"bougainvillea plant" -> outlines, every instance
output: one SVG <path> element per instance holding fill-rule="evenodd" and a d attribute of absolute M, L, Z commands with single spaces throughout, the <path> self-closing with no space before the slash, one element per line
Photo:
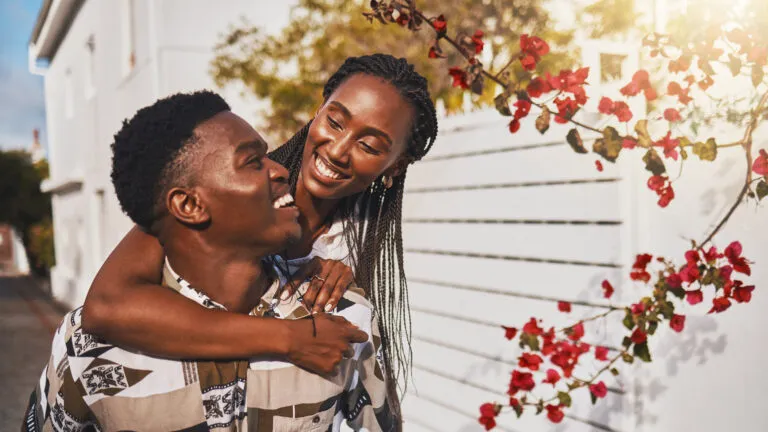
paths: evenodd
<path fill-rule="evenodd" d="M 656 33 L 646 36 L 642 44 L 669 72 L 660 84 L 646 69 L 637 70 L 620 90 L 621 99 L 599 98 L 597 110 L 618 125 L 599 129 L 575 118 L 588 100 L 589 67 L 541 73 L 536 66 L 550 51 L 549 43 L 533 35 L 523 34 L 508 63 L 494 74 L 484 69 L 479 57 L 484 47 L 483 30 L 452 37 L 446 16 L 427 17 L 411 0 L 372 1 L 364 16 L 370 21 L 398 24 L 412 31 L 431 29 L 435 35 L 434 44 L 424 53 L 434 59 L 444 58 L 442 45 L 448 44 L 465 58 L 465 64 L 447 67 L 455 87 L 481 94 L 488 80 L 502 88 L 494 102 L 501 115 L 509 117 L 509 133 L 517 133 L 535 105 L 540 113 L 533 123 L 538 132 L 546 133 L 552 121 L 573 126 L 564 138 L 576 154 L 590 153 L 580 132 L 596 135 L 590 149 L 601 158 L 595 161 L 596 170 L 603 171 L 603 161 L 613 164 L 623 152 L 640 151 L 648 174 L 647 188 L 657 195 L 659 207 L 667 207 L 675 198 L 674 182 L 668 174 L 666 163 L 679 163 L 695 156 L 702 161 L 714 161 L 721 150 L 730 149 L 743 152 L 746 161 L 744 184 L 730 209 L 703 241 L 694 243 L 679 262 L 649 254 L 639 254 L 630 270 L 629 279 L 648 286 L 647 295 L 626 306 L 610 305 L 606 311 L 561 329 L 549 328 L 534 316 L 519 327 L 503 327 L 505 338 L 517 341 L 522 350 L 517 367 L 512 371 L 505 403 L 489 402 L 480 407 L 479 422 L 488 430 L 496 427 L 496 417 L 507 411 L 520 415 L 531 410 L 555 423 L 561 422 L 572 403 L 573 391 L 588 391 L 593 403 L 606 396 L 608 389 L 602 378 L 606 373 L 619 375 L 618 363 L 650 362 L 652 358 L 648 342 L 661 326 L 668 326 L 675 332 L 684 332 L 686 316 L 676 313 L 676 304 L 700 305 L 712 314 L 724 313 L 736 303 L 749 303 L 754 287 L 741 279 L 751 274 L 750 261 L 742 255 L 742 245 L 736 240 L 721 251 L 712 244 L 713 237 L 726 223 L 740 203 L 748 198 L 763 199 L 768 193 L 768 154 L 764 149 L 753 150 L 752 135 L 759 123 L 768 117 L 768 93 L 766 89 L 764 69 L 768 60 L 768 41 L 761 40 L 754 28 L 713 22 L 701 37 L 692 42 L 676 43 L 670 36 Z M 715 82 L 743 76 L 749 77 L 754 88 L 753 102 L 742 116 L 743 136 L 735 142 L 722 142 L 716 137 L 699 140 L 689 138 L 676 127 L 694 114 L 696 97 L 710 97 L 707 93 Z M 622 314 L 626 333 L 619 348 L 592 346 L 582 340 L 587 326 L 612 314 Z M 652 117 L 632 111 L 629 103 L 632 98 L 642 98 L 655 105 L 660 115 Z M 602 363 L 601 368 L 588 377 L 576 377 L 573 372 L 586 357 Z M 527 79 L 516 81 L 508 70 L 516 61 L 527 74 Z M 611 281 L 602 281 L 603 296 L 609 300 L 614 292 Z M 572 305 L 561 300 L 556 306 L 560 312 L 569 313 Z M 616 127 L 634 120 L 634 127 L 622 133 Z M 662 124 L 665 133 L 654 136 L 648 131 Z M 705 305 L 705 294 L 713 300 Z"/>

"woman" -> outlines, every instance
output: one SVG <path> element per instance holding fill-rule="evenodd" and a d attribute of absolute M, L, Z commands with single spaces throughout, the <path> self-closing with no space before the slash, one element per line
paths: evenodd
<path fill-rule="evenodd" d="M 384 361 L 390 385 L 407 369 L 410 359 L 410 326 L 407 291 L 402 259 L 401 216 L 404 182 L 408 165 L 420 159 L 430 150 L 437 133 L 437 120 L 425 79 L 404 60 L 381 54 L 348 59 L 326 84 L 323 92 L 324 102 L 317 112 L 315 118 L 270 157 L 288 168 L 296 204 L 301 213 L 302 239 L 282 255 L 292 271 L 314 258 L 340 260 L 353 269 L 355 282 L 368 291 L 380 320 Z M 82 324 L 87 331 L 123 345 L 133 347 L 155 355 L 174 357 L 228 358 L 270 355 L 269 334 L 255 326 L 252 318 L 238 314 L 206 310 L 159 287 L 163 263 L 162 251 L 156 239 L 134 228 L 109 257 L 95 279 L 85 303 Z M 313 297 L 322 285 L 333 286 L 343 277 L 343 269 L 326 261 L 312 285 Z M 314 304 L 318 310 L 329 297 L 327 288 Z M 332 308 L 340 295 L 335 292 L 328 302 Z M 297 365 L 299 358 L 288 358 Z"/>

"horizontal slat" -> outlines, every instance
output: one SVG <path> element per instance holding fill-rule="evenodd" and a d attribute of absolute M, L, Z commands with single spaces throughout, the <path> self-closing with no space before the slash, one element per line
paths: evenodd
<path fill-rule="evenodd" d="M 442 219 L 500 219 L 570 221 L 578 220 L 589 221 L 620 221 L 619 196 L 620 182 L 604 182 L 573 185 L 562 185 L 471 190 L 423 193 L 406 193 L 404 198 L 403 213 L 405 221 L 413 219 L 435 218 Z"/>
<path fill-rule="evenodd" d="M 603 302 L 601 283 L 605 278 L 611 280 L 617 290 L 621 290 L 620 280 L 624 273 L 619 269 L 588 267 L 532 262 L 523 262 L 461 257 L 407 253 L 405 257 L 405 266 L 407 278 L 459 284 L 460 285 L 485 287 L 512 293 L 535 294 L 564 299 Z"/>
<path fill-rule="evenodd" d="M 485 254 L 569 261 L 577 261 L 617 265 L 620 261 L 620 248 L 621 226 L 612 225 L 530 225 L 508 224 L 428 224 L 407 224 L 403 226 L 404 245 L 406 249 L 453 251 L 475 254 Z"/>
<path fill-rule="evenodd" d="M 566 133 L 571 129 L 572 125 L 561 125 L 553 122 L 546 134 L 542 135 L 534 129 L 533 124 L 535 118 L 539 113 L 539 109 L 534 106 L 528 118 L 524 119 L 521 130 L 511 135 L 508 128 L 509 118 L 501 116 L 494 110 L 469 113 L 463 115 L 440 119 L 440 131 L 437 141 L 425 160 L 469 152 L 499 149 L 527 147 L 533 145 L 543 145 L 554 142 L 565 142 Z M 581 131 L 582 138 L 586 140 L 590 136 L 588 132 Z"/>
<path fill-rule="evenodd" d="M 455 186 L 523 182 L 583 179 L 588 178 L 612 178 L 618 176 L 618 168 L 613 164 L 607 162 L 603 164 L 605 168 L 603 172 L 598 172 L 594 165 L 595 156 L 576 155 L 567 144 L 559 146 L 537 148 L 529 150 L 441 160 L 426 163 L 416 164 L 408 170 L 407 189 L 421 188 L 432 186 Z"/>

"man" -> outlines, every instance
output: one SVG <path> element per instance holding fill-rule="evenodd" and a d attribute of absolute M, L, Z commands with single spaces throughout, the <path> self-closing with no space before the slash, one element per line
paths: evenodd
<path fill-rule="evenodd" d="M 256 131 L 232 112 L 220 96 L 210 92 L 173 95 L 139 111 L 115 136 L 112 179 L 122 208 L 134 222 L 159 238 L 166 254 L 165 285 L 202 306 L 278 318 L 260 318 L 275 322 L 275 338 L 308 338 L 308 343 L 326 336 L 340 339 L 346 357 L 332 376 L 319 376 L 279 360 L 179 361 L 152 357 L 115 346 L 86 333 L 80 327 L 81 307 L 66 315 L 54 338 L 52 355 L 31 398 L 24 426 L 27 431 L 50 430 L 79 431 L 90 426 L 101 430 L 170 431 L 246 430 L 253 431 L 337 431 L 344 419 L 356 430 L 390 430 L 395 426 L 385 397 L 386 391 L 376 354 L 380 343 L 370 304 L 354 288 L 346 293 L 333 316 L 325 314 L 311 315 L 296 296 L 282 302 L 277 300 L 281 282 L 267 262 L 269 255 L 284 249 L 286 244 L 300 235 L 297 209 L 291 205 L 285 168 L 265 157 L 267 146 Z M 328 355 L 341 355 L 339 350 Z"/>

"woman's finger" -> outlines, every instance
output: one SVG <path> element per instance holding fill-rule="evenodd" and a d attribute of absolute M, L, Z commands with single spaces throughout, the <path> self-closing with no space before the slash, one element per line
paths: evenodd
<path fill-rule="evenodd" d="M 314 302 L 313 310 L 317 312 L 325 310 L 326 304 L 336 288 L 341 278 L 345 276 L 346 267 L 342 264 L 334 261 L 332 265 L 328 265 L 329 269 L 328 273 L 319 290 L 317 297 Z"/>
<path fill-rule="evenodd" d="M 333 291 L 324 307 L 324 311 L 328 312 L 336 308 L 340 299 L 349 288 L 354 282 L 351 272 L 342 276 L 337 283 Z"/>

